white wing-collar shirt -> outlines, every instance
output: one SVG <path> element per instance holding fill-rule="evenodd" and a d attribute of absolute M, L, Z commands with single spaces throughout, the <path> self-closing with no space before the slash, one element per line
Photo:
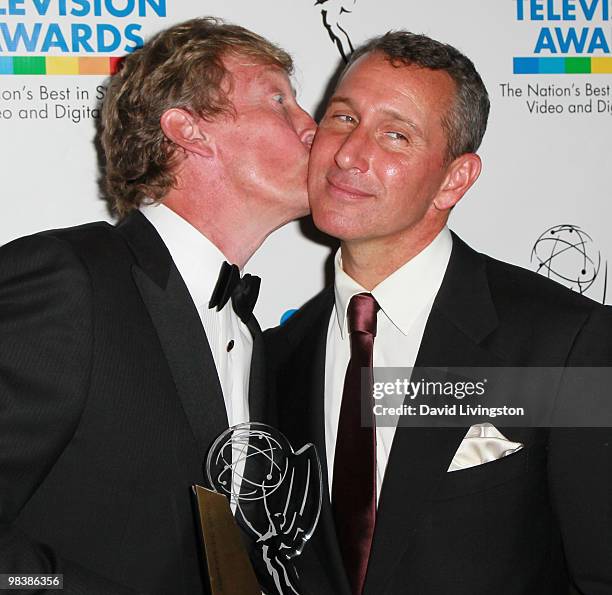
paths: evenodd
<path fill-rule="evenodd" d="M 377 315 L 377 332 L 374 342 L 373 367 L 414 367 L 425 326 L 448 265 L 452 249 L 452 236 L 446 226 L 427 247 L 384 280 L 370 292 L 365 289 L 349 276 L 342 268 L 341 249 L 335 255 L 335 304 L 331 314 L 328 328 L 325 370 L 325 440 L 329 485 L 331 491 L 336 440 L 345 375 L 350 356 L 350 345 L 347 323 L 347 308 L 352 296 L 359 293 L 371 293 L 381 307 Z M 377 489 L 377 501 L 380 493 L 389 456 L 396 430 L 395 427 L 376 427 Z"/>
<path fill-rule="evenodd" d="M 250 331 L 233 310 L 231 300 L 219 311 L 215 308 L 209 309 L 208 304 L 217 280 L 222 263 L 227 260 L 223 254 L 213 243 L 182 217 L 162 204 L 149 204 L 140 206 L 140 211 L 155 228 L 168 249 L 173 260 L 186 285 L 200 318 L 208 340 L 221 385 L 230 426 L 249 421 L 248 391 L 253 343 Z"/>

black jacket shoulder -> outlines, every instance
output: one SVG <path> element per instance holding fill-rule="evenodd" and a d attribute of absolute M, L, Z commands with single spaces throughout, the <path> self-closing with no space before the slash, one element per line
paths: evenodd
<path fill-rule="evenodd" d="M 587 312 L 601 306 L 601 304 L 546 277 L 530 270 L 483 255 L 485 260 L 492 297 L 496 303 L 505 304 L 512 301 L 516 306 L 522 305 L 542 311 L 548 311 L 552 312 L 573 310 Z"/>
<path fill-rule="evenodd" d="M 287 321 L 280 325 L 266 330 L 264 333 L 264 338 L 268 344 L 280 345 L 285 342 L 290 345 L 294 344 L 298 337 L 303 336 L 317 324 L 321 318 L 329 314 L 333 304 L 334 296 L 333 286 L 328 286 L 318 293 L 299 308 Z"/>

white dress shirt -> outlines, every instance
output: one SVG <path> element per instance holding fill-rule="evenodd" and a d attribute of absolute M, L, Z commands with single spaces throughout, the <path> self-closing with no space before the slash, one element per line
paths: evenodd
<path fill-rule="evenodd" d="M 249 421 L 248 391 L 253 343 L 250 331 L 233 310 L 230 299 L 220 311 L 215 308 L 209 309 L 208 304 L 217 280 L 222 263 L 227 260 L 220 250 L 214 244 L 183 218 L 162 204 L 142 205 L 140 210 L 156 229 L 167 247 L 196 307 L 206 334 L 220 381 L 230 426 Z"/>
<path fill-rule="evenodd" d="M 447 268 L 452 248 L 452 237 L 446 226 L 425 249 L 385 279 L 370 292 L 381 307 L 377 315 L 377 333 L 374 341 L 373 362 L 374 367 L 414 367 L 428 317 Z M 352 296 L 367 291 L 342 270 L 341 250 L 337 251 L 335 258 L 335 305 L 330 318 L 327 339 L 325 371 L 325 436 L 329 486 L 331 492 L 336 440 L 345 375 L 350 356 L 350 343 L 347 327 L 347 307 Z M 377 491 L 377 503 L 396 429 L 395 427 L 376 427 Z"/>

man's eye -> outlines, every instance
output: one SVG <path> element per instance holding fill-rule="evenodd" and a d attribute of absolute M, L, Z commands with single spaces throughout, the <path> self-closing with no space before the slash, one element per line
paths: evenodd
<path fill-rule="evenodd" d="M 403 141 L 407 141 L 408 139 L 402 134 L 398 132 L 392 131 L 388 131 L 390 132 L 386 132 L 386 135 L 393 140 Z"/>
<path fill-rule="evenodd" d="M 355 122 L 355 120 L 352 116 L 345 114 L 338 114 L 334 116 L 334 118 L 342 122 L 347 123 L 351 123 Z"/>
<path fill-rule="evenodd" d="M 282 94 L 277 94 L 273 96 L 273 100 L 278 103 L 280 104 L 284 104 L 285 100 L 285 96 Z"/>

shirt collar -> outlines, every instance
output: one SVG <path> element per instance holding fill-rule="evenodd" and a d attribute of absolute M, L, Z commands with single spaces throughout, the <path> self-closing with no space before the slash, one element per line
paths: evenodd
<path fill-rule="evenodd" d="M 139 209 L 156 229 L 169 251 L 171 256 L 185 283 L 194 303 L 198 307 L 208 304 L 218 277 L 221 265 L 226 259 L 222 252 L 205 236 L 194 227 L 185 219 L 163 204 L 155 203 L 140 206 Z"/>
<path fill-rule="evenodd" d="M 384 313 L 403 335 L 407 335 L 414 321 L 424 308 L 433 301 L 441 285 L 452 252 L 452 237 L 448 228 L 444 227 L 432 242 L 418 254 L 395 271 L 369 292 L 342 270 L 341 249 L 337 251 L 334 261 L 335 269 L 335 309 L 342 338 L 345 337 L 347 326 L 346 318 L 348 305 L 353 295 L 364 292 L 372 294 Z"/>

